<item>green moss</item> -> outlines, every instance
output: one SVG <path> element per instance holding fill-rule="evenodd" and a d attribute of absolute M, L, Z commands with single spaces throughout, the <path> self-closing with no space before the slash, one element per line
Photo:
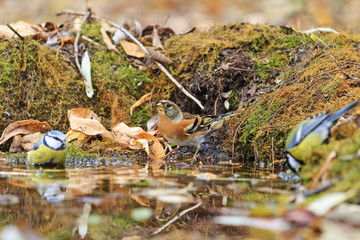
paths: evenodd
<path fill-rule="evenodd" d="M 103 44 L 103 38 L 101 32 L 100 33 L 101 24 L 96 22 L 94 22 L 87 24 L 83 24 L 82 27 L 82 35 L 88 37 L 94 41 L 98 42 L 102 44 Z"/>
<path fill-rule="evenodd" d="M 61 130 L 66 129 L 66 122 L 67 110 L 71 108 L 78 102 L 87 102 L 83 94 L 82 83 L 78 81 L 76 72 L 62 59 L 56 59 L 55 54 L 50 50 L 36 41 L 30 40 L 21 41 L 13 40 L 0 42 L 0 47 L 6 50 L 0 56 L 0 70 L 2 73 L 0 76 L 0 103 L 6 115 L 2 114 L 0 117 L 1 131 L 9 123 L 19 120 L 23 120 L 31 118 L 42 121 L 47 121 L 53 128 Z"/>
<path fill-rule="evenodd" d="M 83 150 L 83 149 L 78 142 L 72 142 L 67 145 L 67 158 L 71 158 L 70 159 L 77 157 L 83 158 L 84 157 L 93 157 L 97 156 L 95 154 L 91 154 L 87 151 Z"/>
<path fill-rule="evenodd" d="M 332 81 L 330 82 L 321 89 L 321 90 L 324 94 L 331 95 L 336 93 L 337 92 L 337 88 L 342 85 L 340 82 Z"/>
<path fill-rule="evenodd" d="M 281 100 L 276 100 L 269 106 L 268 99 L 262 99 L 255 105 L 251 115 L 248 118 L 243 125 L 243 128 L 240 135 L 238 139 L 239 144 L 237 148 L 242 151 L 250 155 L 253 155 L 251 148 L 249 148 L 249 143 L 252 143 L 253 146 L 262 146 L 271 143 L 273 137 L 275 143 L 278 144 L 277 146 L 284 144 L 285 137 L 285 133 L 275 128 L 270 129 L 266 132 L 261 128 L 268 123 L 269 118 L 278 108 L 284 104 Z M 261 159 L 268 158 L 268 157 L 265 151 L 266 149 L 257 147 L 258 152 L 261 158 Z"/>

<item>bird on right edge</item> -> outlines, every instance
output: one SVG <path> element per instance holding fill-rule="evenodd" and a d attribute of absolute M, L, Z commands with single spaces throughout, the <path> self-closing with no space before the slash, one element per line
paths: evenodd
<path fill-rule="evenodd" d="M 198 116 L 194 116 L 190 119 L 184 119 L 183 113 L 177 105 L 173 102 L 169 100 L 160 100 L 155 106 L 159 116 L 158 129 L 161 135 L 170 143 L 174 144 L 178 146 L 196 146 L 197 149 L 193 157 L 194 162 L 195 161 L 200 148 L 206 134 L 213 130 L 220 128 L 220 124 L 226 119 L 236 115 L 233 111 L 225 114 L 218 115 Z"/>
<path fill-rule="evenodd" d="M 335 113 L 330 116 L 326 111 L 311 117 L 303 121 L 291 130 L 286 141 L 287 161 L 289 167 L 294 173 L 298 173 L 301 167 L 305 162 L 307 154 L 311 153 L 313 147 L 321 144 L 329 137 L 331 128 L 333 127 L 337 119 L 341 116 L 349 111 L 353 108 L 358 104 L 359 100 L 357 100 L 344 107 Z"/>

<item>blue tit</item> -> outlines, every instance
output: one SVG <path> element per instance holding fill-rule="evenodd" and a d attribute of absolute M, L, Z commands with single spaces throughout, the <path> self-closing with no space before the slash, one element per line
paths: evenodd
<path fill-rule="evenodd" d="M 66 158 L 66 137 L 61 131 L 54 130 L 45 134 L 36 144 L 33 148 L 33 150 L 29 151 L 27 157 L 28 163 L 32 165 L 37 164 L 52 164 L 64 166 Z"/>
<path fill-rule="evenodd" d="M 301 166 L 311 153 L 314 147 L 321 144 L 329 137 L 331 129 L 338 118 L 349 111 L 353 108 L 358 104 L 359 100 L 346 106 L 335 113 L 330 115 L 326 112 L 321 113 L 311 117 L 303 121 L 294 128 L 293 128 L 288 137 L 286 141 L 287 159 L 288 165 L 293 172 L 298 173 Z"/>

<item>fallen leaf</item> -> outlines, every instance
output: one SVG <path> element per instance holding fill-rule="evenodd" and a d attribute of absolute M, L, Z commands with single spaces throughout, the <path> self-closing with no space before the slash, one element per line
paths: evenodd
<path fill-rule="evenodd" d="M 11 138 L 17 135 L 21 134 L 23 135 L 30 134 L 38 132 L 51 131 L 52 129 L 48 123 L 46 122 L 41 122 L 36 120 L 30 119 L 31 120 L 27 120 L 15 122 L 8 125 L 3 132 L 1 137 L 0 140 L 0 145 L 2 144 Z"/>
<path fill-rule="evenodd" d="M 158 33 L 158 36 L 161 38 L 167 38 L 173 35 L 176 35 L 174 31 L 171 28 L 167 27 L 161 27 L 158 25 L 148 25 L 150 26 L 146 26 L 142 31 L 142 36 L 151 35 L 153 33 L 154 29 L 157 29 Z"/>
<path fill-rule="evenodd" d="M 120 54 L 119 50 L 118 50 L 114 44 L 112 44 L 111 40 L 107 34 L 104 27 L 102 26 L 101 25 L 100 31 L 102 35 L 103 39 L 104 42 L 108 49 L 117 53 Z"/>
<path fill-rule="evenodd" d="M 133 113 L 133 110 L 137 107 L 144 103 L 147 103 L 145 102 L 149 101 L 150 97 L 151 97 L 151 93 L 146 93 L 148 94 L 143 95 L 139 100 L 130 107 L 130 115 L 134 114 Z"/>
<path fill-rule="evenodd" d="M 15 136 L 9 150 L 9 152 L 13 152 L 26 151 L 26 152 L 32 150 L 34 146 L 40 139 L 44 134 L 37 132 L 38 133 L 29 134 L 22 137 L 19 135 Z M 19 137 L 20 139 L 18 140 L 14 140 Z M 18 148 L 18 150 L 14 150 L 17 148 Z M 19 144 L 19 145 L 16 144 L 20 143 Z"/>
<path fill-rule="evenodd" d="M 87 135 L 88 136 L 94 136 L 99 135 L 103 138 L 108 141 L 113 141 L 115 140 L 112 134 L 97 120 L 96 121 L 97 116 L 94 112 L 88 109 L 81 108 L 78 108 L 74 109 L 68 110 L 68 117 L 70 124 L 70 128 L 73 130 L 79 131 Z"/>
<path fill-rule="evenodd" d="M 142 49 L 136 44 L 128 41 L 124 39 L 120 39 L 120 43 L 122 46 L 124 50 L 127 55 L 139 58 L 141 58 L 145 57 L 145 53 L 143 49 Z"/>
<path fill-rule="evenodd" d="M 19 21 L 15 23 L 11 23 L 10 26 L 18 32 L 22 37 L 31 36 L 37 33 L 35 29 L 34 30 L 33 25 L 27 22 L 21 21 Z M 7 40 L 11 38 L 18 37 L 8 26 L 4 25 L 0 25 L 0 39 L 3 40 Z"/>
<path fill-rule="evenodd" d="M 159 48 L 163 50 L 165 50 L 165 49 L 162 44 L 160 38 L 158 34 L 158 29 L 154 27 L 153 31 L 153 35 L 152 44 L 154 47 Z"/>
<path fill-rule="evenodd" d="M 137 135 L 137 136 L 139 140 L 144 139 L 147 141 L 148 141 L 149 149 L 148 156 L 152 159 L 159 162 L 163 162 L 163 159 L 165 155 L 165 151 L 163 147 L 158 138 L 146 132 L 142 132 L 138 134 Z"/>
<path fill-rule="evenodd" d="M 22 137 L 21 135 L 17 135 L 13 137 L 13 141 L 9 149 L 9 152 L 15 153 L 16 152 L 21 152 L 22 150 L 21 145 L 22 141 Z"/>
<path fill-rule="evenodd" d="M 121 122 L 112 129 L 113 136 L 115 137 L 115 141 L 124 146 L 133 149 L 141 149 L 141 147 L 133 145 L 132 147 L 131 142 L 134 138 L 136 141 L 137 137 L 137 133 L 138 134 L 142 132 L 146 132 L 140 127 L 128 127 L 125 123 Z"/>
<path fill-rule="evenodd" d="M 256 91 L 256 84 L 254 84 L 247 92 L 248 95 L 253 96 L 254 96 L 254 95 Z"/>
<path fill-rule="evenodd" d="M 85 143 L 89 141 L 92 136 L 89 136 L 85 134 L 82 132 L 70 129 L 65 135 L 66 135 L 66 141 L 69 142 L 70 142 L 76 139 L 78 141 L 84 144 Z"/>

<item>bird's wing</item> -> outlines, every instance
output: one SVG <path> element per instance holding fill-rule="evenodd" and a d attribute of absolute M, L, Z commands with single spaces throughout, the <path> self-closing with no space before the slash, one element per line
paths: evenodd
<path fill-rule="evenodd" d="M 34 145 L 33 150 L 34 150 L 38 149 L 43 140 L 43 137 Z"/>
<path fill-rule="evenodd" d="M 215 115 L 208 115 L 203 117 L 197 116 L 196 115 L 192 123 L 187 127 L 185 129 L 186 134 L 190 135 L 191 134 L 196 133 L 194 132 L 206 131 L 212 126 L 223 120 L 231 117 L 235 115 L 233 112 L 228 112 L 230 113 Z"/>
<path fill-rule="evenodd" d="M 328 113 L 327 112 L 323 112 L 323 113 L 318 114 L 311 117 L 303 121 L 290 132 L 286 145 L 286 149 L 290 149 L 296 146 L 311 132 L 315 129 L 328 117 Z"/>
<path fill-rule="evenodd" d="M 186 134 L 189 135 L 193 134 L 193 133 L 202 131 L 205 129 L 207 130 L 210 126 L 211 122 L 211 118 L 203 118 L 199 116 L 196 116 L 192 122 L 192 124 L 190 124 L 184 129 Z"/>

